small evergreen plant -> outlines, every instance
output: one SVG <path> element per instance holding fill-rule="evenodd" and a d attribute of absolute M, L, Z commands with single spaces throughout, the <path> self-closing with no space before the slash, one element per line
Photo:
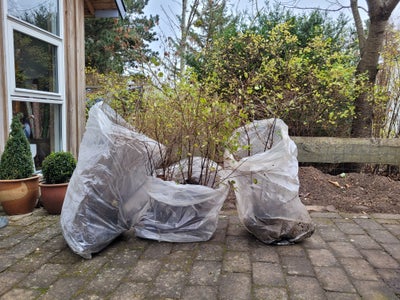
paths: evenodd
<path fill-rule="evenodd" d="M 28 178 L 32 176 L 34 172 L 34 168 L 32 156 L 28 139 L 24 133 L 22 124 L 20 121 L 22 114 L 20 113 L 13 117 L 11 125 L 11 131 L 8 139 L 5 146 L 4 151 L 1 156 L 0 165 L 0 179 L 2 180 L 19 179 Z"/>
<path fill-rule="evenodd" d="M 42 163 L 42 173 L 46 184 L 52 184 L 67 183 L 70 179 L 76 166 L 76 160 L 73 155 L 69 152 L 65 152 L 61 151 L 62 152 L 53 152 L 44 159 Z"/>

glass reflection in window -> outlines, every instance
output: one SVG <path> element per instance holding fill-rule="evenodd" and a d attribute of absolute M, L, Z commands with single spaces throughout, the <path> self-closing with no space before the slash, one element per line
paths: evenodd
<path fill-rule="evenodd" d="M 54 34 L 59 35 L 59 11 L 58 0 L 8 0 L 8 14 L 34 25 L 38 27 Z"/>
<path fill-rule="evenodd" d="M 23 125 L 25 133 L 31 145 L 31 149 L 34 158 L 36 170 L 40 170 L 43 159 L 53 151 L 59 150 L 59 145 L 57 145 L 57 139 L 60 135 L 59 117 L 60 105 L 34 102 L 28 102 L 12 101 L 13 114 L 22 113 L 23 116 L 21 122 Z"/>
<path fill-rule="evenodd" d="M 57 68 L 57 47 L 48 43 L 17 31 L 14 31 L 14 46 L 15 68 L 15 75 L 16 87 L 20 88 L 52 92 L 58 92 L 56 72 Z"/>

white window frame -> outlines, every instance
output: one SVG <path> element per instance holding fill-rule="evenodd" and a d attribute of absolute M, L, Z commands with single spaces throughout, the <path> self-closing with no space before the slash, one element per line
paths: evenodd
<path fill-rule="evenodd" d="M 53 104 L 59 105 L 60 110 L 55 110 L 54 119 L 54 133 L 55 131 L 54 141 L 55 151 L 66 150 L 66 125 L 65 68 L 64 41 L 63 35 L 64 29 L 63 6 L 63 0 L 58 0 L 59 10 L 59 35 L 51 33 L 34 25 L 8 14 L 7 0 L 1 0 L 4 5 L 4 17 L 6 21 L 6 39 L 7 43 L 6 50 L 8 93 L 8 116 L 10 123 L 12 118 L 12 101 L 31 102 L 35 102 Z M 58 88 L 58 92 L 50 92 L 26 89 L 16 87 L 15 77 L 14 36 L 14 30 L 21 32 L 50 44 L 56 47 L 56 77 Z"/>

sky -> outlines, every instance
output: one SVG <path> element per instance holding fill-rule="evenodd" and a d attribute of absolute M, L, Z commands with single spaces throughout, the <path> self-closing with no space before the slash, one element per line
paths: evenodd
<path fill-rule="evenodd" d="M 174 30 L 178 33 L 177 24 L 173 24 L 172 22 L 177 21 L 172 17 L 180 13 L 181 7 L 181 0 L 149 0 L 149 2 L 145 9 L 145 15 L 154 15 L 158 14 L 160 18 L 159 26 L 154 30 L 161 36 L 167 37 L 170 36 L 175 38 Z M 313 0 L 280 0 L 279 2 L 289 7 L 295 7 L 312 9 L 317 8 L 329 8 L 334 10 L 338 7 L 332 6 L 332 2 L 338 2 L 348 6 L 351 0 L 323 0 L 319 1 Z M 255 11 L 255 0 L 228 0 L 230 9 L 233 12 L 241 12 L 246 11 L 250 14 Z M 392 20 L 396 25 L 400 25 L 400 3 L 392 15 Z M 155 43 L 150 46 L 155 50 L 161 52 L 163 51 L 162 43 Z M 348 9 L 340 10 L 352 19 L 351 11 L 349 7 Z M 257 0 L 257 4 L 259 9 L 264 5 L 265 1 L 263 0 Z M 359 5 L 366 9 L 367 7 L 365 0 L 359 0 Z M 361 17 L 364 18 L 368 18 L 367 13 L 360 9 Z M 331 12 L 330 15 L 332 18 L 339 13 Z M 272 4 L 275 1 L 271 0 Z"/>

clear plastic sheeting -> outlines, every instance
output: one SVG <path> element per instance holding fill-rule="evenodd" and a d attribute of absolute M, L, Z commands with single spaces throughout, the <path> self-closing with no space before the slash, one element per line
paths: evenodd
<path fill-rule="evenodd" d="M 289 138 L 287 125 L 281 119 L 268 119 L 253 122 L 236 130 L 233 136 L 239 138 L 240 148 L 235 153 L 225 152 L 224 167 L 230 175 L 230 179 L 233 184 L 237 202 L 237 207 L 240 220 L 249 232 L 266 244 L 284 244 L 298 242 L 312 235 L 315 227 L 305 207 L 301 202 L 298 194 L 299 188 L 297 150 L 295 143 Z"/>
<path fill-rule="evenodd" d="M 211 186 L 216 186 L 216 188 L 197 184 L 179 184 L 188 180 L 184 175 L 187 174 L 187 161 L 182 161 L 175 165 L 170 167 L 170 169 L 179 171 L 173 173 L 177 175 L 174 181 L 165 181 L 158 178 L 149 177 L 144 188 L 147 194 L 148 204 L 146 211 L 142 215 L 135 227 L 135 232 L 138 237 L 171 242 L 191 242 L 206 241 L 210 239 L 214 233 L 217 227 L 219 213 L 229 191 L 229 185 L 226 183 L 219 183 L 215 182 L 219 175 L 215 171 L 205 175 L 206 170 L 217 170 L 217 164 L 209 160 L 206 160 L 196 156 L 193 160 L 193 173 L 190 180 L 200 181 L 203 177 L 203 182 Z"/>
<path fill-rule="evenodd" d="M 173 165 L 168 167 L 164 170 L 160 169 L 156 171 L 157 176 L 162 177 L 166 174 L 168 178 L 178 183 L 185 184 L 189 183 L 195 184 L 199 184 L 210 187 L 213 187 L 221 183 L 221 176 L 217 175 L 222 171 L 222 168 L 215 162 L 207 158 L 195 156 L 188 159 L 183 159 L 177 163 Z"/>
<path fill-rule="evenodd" d="M 123 232 L 131 228 L 138 221 L 141 211 L 148 202 L 140 188 L 145 184 L 147 177 L 155 167 L 160 157 L 160 145 L 156 142 L 143 135 L 137 133 L 106 104 L 99 103 L 91 108 L 84 135 L 81 143 L 77 166 L 71 179 L 66 195 L 61 215 L 61 227 L 65 239 L 72 250 L 83 257 L 90 258 L 92 254 L 100 251 Z"/>
<path fill-rule="evenodd" d="M 239 216 L 245 227 L 260 240 L 266 243 L 287 243 L 299 241 L 311 235 L 314 229 L 310 216 L 298 196 L 299 181 L 298 176 L 297 150 L 294 143 L 288 136 L 287 126 L 280 120 L 273 119 L 258 121 L 238 129 L 233 135 L 238 138 L 241 146 L 235 153 L 226 153 L 224 161 L 225 169 L 221 170 L 216 163 L 205 158 L 194 157 L 192 161 L 183 160 L 165 170 L 157 170 L 160 166 L 165 147 L 158 142 L 138 133 L 107 105 L 98 102 L 90 111 L 85 133 L 81 143 L 77 166 L 69 184 L 61 214 L 61 227 L 65 240 L 73 251 L 85 258 L 91 258 L 92 254 L 100 251 L 122 233 L 134 227 L 138 237 L 171 242 L 194 242 L 210 240 L 217 227 L 219 213 L 229 191 L 228 180 L 234 184 Z M 168 181 L 158 178 L 155 174 L 168 174 L 172 180 Z"/>
<path fill-rule="evenodd" d="M 61 215 L 61 227 L 65 240 L 73 251 L 85 258 L 91 258 L 93 253 L 99 252 L 123 232 L 135 227 L 137 236 L 161 241 L 180 242 L 188 242 L 205 241 L 211 238 L 217 227 L 218 215 L 229 190 L 229 185 L 220 183 L 216 188 L 210 187 L 216 185 L 217 163 L 201 158 L 194 158 L 190 179 L 204 184 L 183 184 L 189 180 L 183 175 L 187 173 L 188 161 L 182 161 L 167 172 L 175 171 L 172 181 L 165 181 L 154 176 L 161 162 L 161 152 L 165 152 L 165 146 L 137 132 L 132 128 L 106 104 L 99 103 L 91 108 L 84 136 L 81 143 L 77 166 L 71 179 L 66 195 Z"/>

